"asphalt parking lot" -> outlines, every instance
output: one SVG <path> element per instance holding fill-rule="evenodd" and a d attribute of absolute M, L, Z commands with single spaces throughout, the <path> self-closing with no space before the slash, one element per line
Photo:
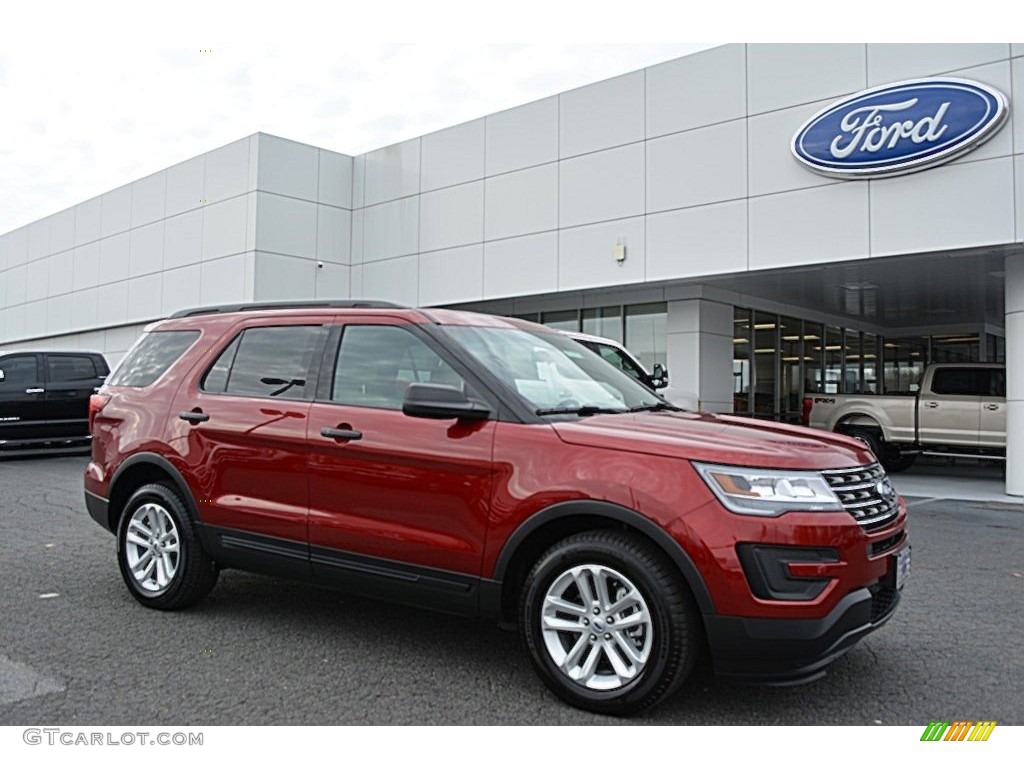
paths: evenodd
<path fill-rule="evenodd" d="M 172 614 L 143 609 L 127 594 L 114 559 L 114 538 L 89 519 L 82 500 L 81 479 L 85 456 L 0 461 L 0 725 L 91 724 L 259 725 L 264 724 L 592 724 L 618 721 L 569 708 L 545 691 L 514 635 L 484 623 L 403 608 L 266 577 L 226 571 L 211 596 L 194 609 Z M 1001 724 L 1024 724 L 1024 511 L 1020 505 L 910 498 L 913 570 L 896 617 L 835 664 L 827 678 L 795 688 L 755 688 L 722 684 L 701 671 L 671 700 L 633 723 L 723 725 L 924 725 L 935 719 L 997 720 Z"/>

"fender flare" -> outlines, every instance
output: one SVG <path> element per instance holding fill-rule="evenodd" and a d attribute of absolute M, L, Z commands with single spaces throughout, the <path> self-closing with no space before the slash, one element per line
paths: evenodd
<path fill-rule="evenodd" d="M 494 581 L 503 582 L 509 566 L 519 547 L 528 537 L 542 526 L 555 520 L 576 516 L 600 517 L 632 527 L 652 540 L 680 570 L 703 615 L 715 614 L 713 600 L 700 572 L 687 553 L 670 535 L 654 522 L 634 510 L 608 502 L 593 500 L 576 500 L 557 503 L 534 514 L 518 526 L 504 544 L 496 562 L 493 577 Z"/>
<path fill-rule="evenodd" d="M 154 465 L 169 475 L 176 486 L 178 492 L 184 501 L 191 517 L 198 524 L 202 524 L 191 490 L 180 471 L 164 457 L 158 454 L 150 452 L 142 452 L 133 455 L 120 465 L 112 477 L 109 486 L 109 497 L 113 497 L 113 492 L 126 471 L 139 464 L 145 464 Z M 109 511 L 113 513 L 113 508 Z"/>

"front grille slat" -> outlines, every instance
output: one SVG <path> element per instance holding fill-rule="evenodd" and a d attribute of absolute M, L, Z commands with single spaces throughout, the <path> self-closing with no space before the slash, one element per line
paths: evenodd
<path fill-rule="evenodd" d="M 864 529 L 876 528 L 886 524 L 898 514 L 898 499 L 882 467 L 876 463 L 865 467 L 823 471 L 822 475 L 845 508 Z"/>

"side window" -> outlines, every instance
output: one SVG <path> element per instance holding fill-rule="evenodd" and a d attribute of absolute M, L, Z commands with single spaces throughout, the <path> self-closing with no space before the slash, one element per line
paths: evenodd
<path fill-rule="evenodd" d="M 158 331 L 143 335 L 122 360 L 108 379 L 107 383 L 112 386 L 146 387 L 153 383 L 169 369 L 200 336 L 200 331 Z"/>
<path fill-rule="evenodd" d="M 0 359 L 0 369 L 4 374 L 4 378 L 0 383 L 0 387 L 6 387 L 11 389 L 39 383 L 36 355 L 17 355 Z"/>
<path fill-rule="evenodd" d="M 645 374 L 641 371 L 635 363 L 618 349 L 604 344 L 587 345 L 599 354 L 603 358 L 638 381 L 644 382 L 646 378 Z"/>
<path fill-rule="evenodd" d="M 987 369 L 965 368 L 941 368 L 935 371 L 932 383 L 932 390 L 935 394 L 948 395 L 989 395 Z"/>
<path fill-rule="evenodd" d="M 213 365 L 204 376 L 199 387 L 204 391 L 212 393 L 223 393 L 226 388 L 228 376 L 234 361 L 238 348 L 241 335 L 234 337 L 231 343 L 221 354 Z"/>
<path fill-rule="evenodd" d="M 314 359 L 320 349 L 322 326 L 276 326 L 247 328 L 217 360 L 204 378 L 203 387 L 208 391 L 234 395 L 303 400 L 311 399 L 314 387 L 309 377 Z"/>
<path fill-rule="evenodd" d="M 989 369 L 989 386 L 985 394 L 991 397 L 1001 397 L 1005 398 L 1006 394 L 1006 381 L 1005 370 L 995 369 Z"/>
<path fill-rule="evenodd" d="M 413 383 L 437 383 L 466 388 L 463 379 L 442 359 L 422 341 L 409 331 L 397 326 L 351 325 L 344 328 L 337 357 L 330 401 L 347 405 L 400 410 L 407 385 Z"/>
<path fill-rule="evenodd" d="M 83 356 L 59 355 L 47 355 L 47 368 L 48 382 L 65 382 L 96 379 L 98 374 L 91 358 Z"/>

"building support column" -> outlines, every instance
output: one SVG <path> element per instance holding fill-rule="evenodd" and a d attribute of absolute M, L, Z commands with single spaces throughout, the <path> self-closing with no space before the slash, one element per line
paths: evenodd
<path fill-rule="evenodd" d="M 1024 253 L 1006 257 L 1005 268 L 1005 343 L 1007 390 L 1006 414 L 1007 418 L 1007 432 L 1006 491 L 1007 495 L 1024 496 Z"/>
<path fill-rule="evenodd" d="M 670 397 L 685 407 L 695 407 L 708 412 L 732 413 L 733 306 L 704 299 L 686 299 L 667 302 L 667 362 L 669 373 Z"/>

